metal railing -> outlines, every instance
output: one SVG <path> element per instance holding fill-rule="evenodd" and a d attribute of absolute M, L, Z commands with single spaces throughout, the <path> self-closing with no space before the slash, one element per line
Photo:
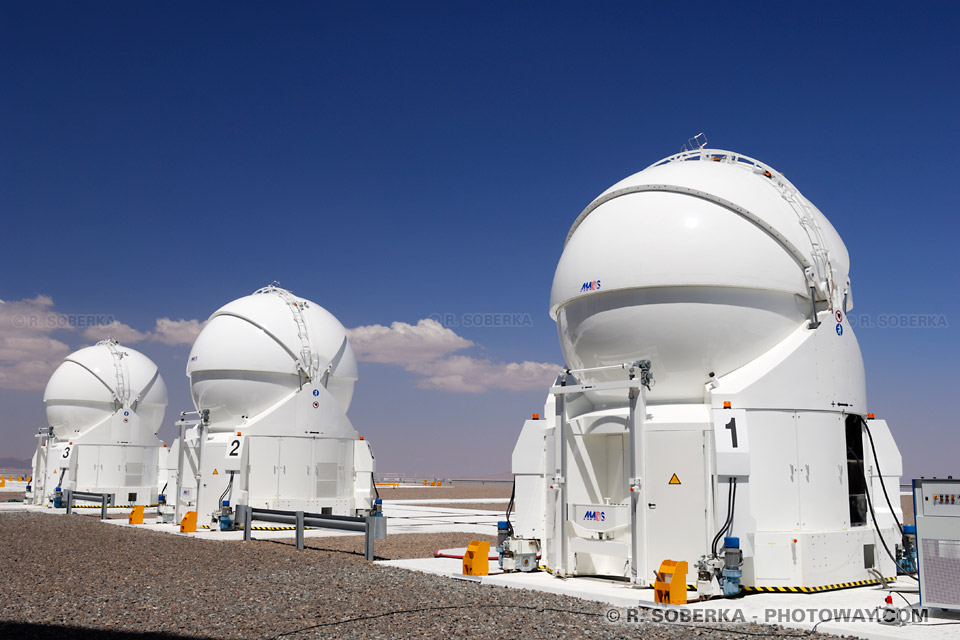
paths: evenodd
<path fill-rule="evenodd" d="M 66 512 L 68 515 L 73 512 L 73 501 L 89 501 L 101 503 L 101 513 L 100 520 L 107 520 L 107 510 L 108 506 L 113 506 L 115 502 L 115 494 L 109 493 L 99 493 L 75 491 L 68 489 L 65 492 L 65 500 Z"/>
<path fill-rule="evenodd" d="M 288 511 L 252 508 L 246 505 L 237 505 L 236 510 L 237 522 L 243 526 L 245 541 L 252 540 L 252 521 L 256 520 L 296 526 L 296 549 L 301 550 L 305 549 L 304 538 L 305 527 L 361 532 L 365 534 L 365 559 L 371 562 L 374 558 L 374 540 L 386 540 L 386 519 L 381 514 L 355 517 L 324 514 L 306 513 L 302 511 Z"/>

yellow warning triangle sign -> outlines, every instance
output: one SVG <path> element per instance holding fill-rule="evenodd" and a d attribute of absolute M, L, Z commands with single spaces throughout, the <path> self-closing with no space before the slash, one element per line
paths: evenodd
<path fill-rule="evenodd" d="M 214 468 L 213 475 L 218 475 L 218 471 L 219 470 L 215 469 Z M 679 485 L 679 482 L 678 483 Z"/>
<path fill-rule="evenodd" d="M 680 485 L 681 483 L 675 472 L 670 479 L 668 484 L 673 485 Z"/>

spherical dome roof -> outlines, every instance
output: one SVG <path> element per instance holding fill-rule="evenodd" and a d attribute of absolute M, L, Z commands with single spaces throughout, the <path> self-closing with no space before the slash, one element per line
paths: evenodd
<path fill-rule="evenodd" d="M 58 438 L 76 438 L 121 409 L 132 411 L 140 418 L 140 427 L 156 433 L 161 425 L 167 402 L 167 389 L 155 363 L 140 352 L 118 344 L 112 340 L 106 340 L 95 345 L 81 349 L 69 355 L 53 373 L 45 389 L 44 400 L 48 420 Z"/>
<path fill-rule="evenodd" d="M 726 151 L 698 150 L 668 158 L 614 185 L 593 201 L 573 223 L 555 273 L 549 310 L 558 323 L 562 351 L 570 368 L 597 367 L 650 358 L 657 386 L 650 396 L 654 401 L 701 401 L 709 372 L 721 376 L 756 358 L 805 322 L 815 298 L 822 307 L 840 308 L 849 292 L 849 255 L 840 237 L 824 215 L 778 172 L 755 160 Z"/>
<path fill-rule="evenodd" d="M 186 372 L 191 382 L 191 390 L 196 407 L 211 411 L 211 430 L 230 430 L 246 418 L 253 418 L 312 380 L 323 384 L 345 411 L 349 408 L 357 375 L 357 362 L 343 326 L 334 316 L 314 302 L 296 297 L 286 290 L 271 285 L 225 305 L 212 315 L 195 341 L 189 357 Z"/>

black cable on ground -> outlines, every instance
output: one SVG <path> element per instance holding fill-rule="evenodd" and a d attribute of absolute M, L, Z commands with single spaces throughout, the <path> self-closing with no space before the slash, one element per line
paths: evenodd
<path fill-rule="evenodd" d="M 321 623 L 272 636 L 269 640 L 276 640 L 280 638 L 320 628 L 335 626 L 352 622 L 364 621 L 404 614 L 461 609 L 480 609 L 487 608 L 510 609 L 519 609 L 543 612 L 567 613 L 595 617 L 604 617 L 602 613 L 525 605 L 477 604 L 473 603 L 461 605 L 441 605 L 389 611 L 375 614 L 354 617 L 341 620 Z"/>
<path fill-rule="evenodd" d="M 360 622 L 398 615 L 439 611 L 445 611 L 461 609 L 515 609 L 540 612 L 564 613 L 592 617 L 606 617 L 604 613 L 528 605 L 484 604 L 471 603 L 472 604 L 431 606 L 396 610 L 321 623 L 297 629 L 272 636 L 267 640 L 274 640 L 312 630 L 355 622 Z M 816 628 L 822 623 L 833 619 L 818 621 L 811 630 L 804 633 L 795 634 L 789 633 L 753 632 L 734 628 L 710 627 L 690 624 L 663 622 L 659 624 L 709 630 L 748 636 L 791 638 L 805 638 L 816 632 Z"/>

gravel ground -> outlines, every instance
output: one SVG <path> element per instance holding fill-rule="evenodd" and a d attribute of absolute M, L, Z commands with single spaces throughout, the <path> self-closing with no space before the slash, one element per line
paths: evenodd
<path fill-rule="evenodd" d="M 24 491 L 10 491 L 0 490 L 0 502 L 6 502 L 11 498 L 23 500 L 24 496 Z"/>
<path fill-rule="evenodd" d="M 542 638 L 637 638 L 667 640 L 695 637 L 706 640 L 751 637 L 778 638 L 830 638 L 768 626 L 746 625 L 708 628 L 662 624 L 630 625 L 605 623 L 606 606 L 568 597 L 488 586 L 365 563 L 359 550 L 360 537 L 308 539 L 308 550 L 298 553 L 291 544 L 272 542 L 211 542 L 106 525 L 93 518 L 17 513 L 0 514 L 0 637 L 6 639 L 91 637 L 113 640 L 184 638 L 285 638 L 407 638 L 468 637 L 482 640 L 507 637 Z M 393 536 L 376 547 L 379 556 L 429 555 L 435 547 L 464 546 L 470 535 Z"/>
<path fill-rule="evenodd" d="M 492 484 L 465 484 L 437 487 L 409 488 L 378 488 L 380 497 L 385 500 L 434 499 L 459 499 L 500 498 L 509 499 L 513 485 L 506 483 L 494 483 Z"/>

